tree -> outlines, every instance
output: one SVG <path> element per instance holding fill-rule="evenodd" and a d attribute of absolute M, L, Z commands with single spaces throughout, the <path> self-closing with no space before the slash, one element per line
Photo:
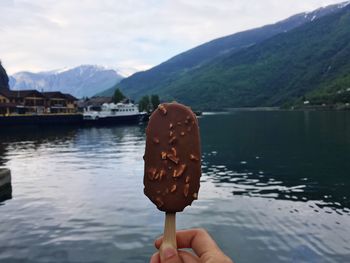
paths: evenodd
<path fill-rule="evenodd" d="M 124 98 L 125 100 L 125 97 L 123 93 L 118 89 L 120 88 L 117 88 L 114 93 L 113 100 L 114 103 L 118 103 L 122 101 Z"/>
<path fill-rule="evenodd" d="M 149 96 L 146 95 L 142 97 L 139 102 L 139 110 L 140 112 L 144 111 L 149 112 L 150 110 L 151 104 L 150 106 L 150 101 Z"/>
<path fill-rule="evenodd" d="M 151 102 L 153 111 L 157 109 L 157 108 L 160 103 L 159 96 L 157 95 L 151 95 Z"/>

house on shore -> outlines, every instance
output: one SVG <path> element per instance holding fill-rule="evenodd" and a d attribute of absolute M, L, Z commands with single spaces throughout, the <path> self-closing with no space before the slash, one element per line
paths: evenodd
<path fill-rule="evenodd" d="M 17 91 L 2 89 L 0 92 L 0 115 L 21 114 L 39 114 L 62 113 L 75 113 L 77 108 L 77 103 L 78 99 L 69 94 L 64 94 L 60 92 L 40 92 L 36 90 L 17 90 Z"/>
<path fill-rule="evenodd" d="M 45 102 L 46 112 L 49 113 L 75 113 L 77 108 L 77 104 L 75 103 L 79 100 L 73 96 L 69 94 L 65 94 L 60 92 L 44 92 L 42 93 L 45 98 Z"/>

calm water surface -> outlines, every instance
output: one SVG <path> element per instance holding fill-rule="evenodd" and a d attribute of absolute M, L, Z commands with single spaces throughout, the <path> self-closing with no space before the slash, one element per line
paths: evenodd
<path fill-rule="evenodd" d="M 204 227 L 211 233 L 225 252 L 237 262 L 350 262 L 350 112 L 237 112 L 228 114 L 207 114 L 200 119 L 203 157 L 203 173 L 199 200 L 178 216 L 178 228 Z M 153 241 L 163 230 L 163 216 L 143 194 L 143 156 L 145 136 L 143 126 L 125 126 L 109 128 L 64 129 L 22 129 L 0 132 L 0 165 L 12 169 L 12 199 L 0 200 L 0 262 L 12 263 L 16 262 L 147 262 L 154 251 Z"/>

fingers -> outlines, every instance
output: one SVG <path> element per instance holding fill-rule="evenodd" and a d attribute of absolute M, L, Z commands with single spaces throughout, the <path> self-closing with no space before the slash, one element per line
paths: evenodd
<path fill-rule="evenodd" d="M 184 263 L 200 263 L 200 261 L 198 257 L 189 252 L 185 251 L 179 251 L 179 255 L 181 259 L 182 259 Z"/>
<path fill-rule="evenodd" d="M 172 247 L 167 247 L 163 249 L 160 249 L 160 258 L 162 263 L 183 263 L 183 262 L 180 257 L 178 253 L 177 249 L 176 249 Z"/>
<path fill-rule="evenodd" d="M 151 258 L 150 261 L 150 263 L 161 263 L 159 253 L 157 252 L 158 253 L 154 253 Z"/>
<path fill-rule="evenodd" d="M 199 258 L 190 253 L 186 251 L 178 251 L 179 258 L 182 260 L 180 261 L 175 261 L 173 260 L 178 260 L 178 258 L 170 259 L 166 260 L 163 262 L 170 263 L 180 262 L 183 263 L 200 263 Z M 153 255 L 151 258 L 150 263 L 161 263 L 159 252 L 158 252 L 154 254 Z M 171 261 L 172 259 L 173 261 Z"/>
<path fill-rule="evenodd" d="M 204 229 L 194 229 L 193 230 L 189 230 L 179 231 L 176 233 L 177 244 L 178 248 L 192 248 L 194 252 L 199 256 L 197 257 L 201 257 L 204 253 L 221 251 L 218 247 L 215 242 Z M 155 245 L 158 250 L 162 242 L 162 238 L 160 238 L 156 240 Z"/>

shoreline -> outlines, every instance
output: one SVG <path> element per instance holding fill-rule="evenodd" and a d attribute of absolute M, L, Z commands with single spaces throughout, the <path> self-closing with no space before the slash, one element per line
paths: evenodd
<path fill-rule="evenodd" d="M 227 112 L 236 112 L 243 111 L 247 112 L 252 111 L 250 112 L 257 111 L 350 111 L 350 106 L 339 107 L 333 106 L 318 106 L 298 107 L 287 108 L 279 107 L 247 107 L 227 108 L 211 110 L 210 109 L 206 110 L 203 110 L 203 113 L 212 112 L 212 113 Z"/>

